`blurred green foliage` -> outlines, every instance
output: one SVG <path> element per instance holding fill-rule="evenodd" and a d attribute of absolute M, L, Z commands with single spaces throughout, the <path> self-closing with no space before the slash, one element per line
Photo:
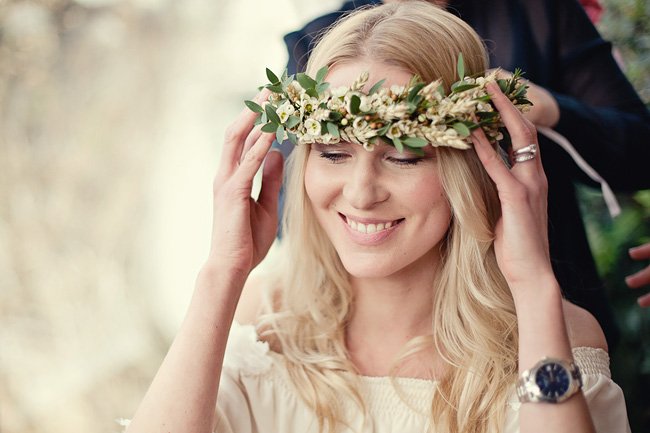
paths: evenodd
<path fill-rule="evenodd" d="M 650 288 L 631 290 L 625 284 L 625 277 L 647 266 L 648 262 L 638 262 L 629 258 L 628 249 L 650 241 L 650 189 L 632 194 L 617 194 L 623 210 L 620 216 L 612 219 L 609 215 L 600 192 L 583 186 L 579 187 L 583 215 L 586 223 L 589 239 L 596 262 L 609 294 L 621 332 L 620 344 L 610 353 L 612 364 L 612 376 L 625 393 L 632 432 L 650 432 L 650 309 L 640 309 L 635 299 Z M 645 102 L 650 104 L 650 0 L 601 0 L 606 12 L 597 26 L 605 38 L 613 42 L 626 74 Z"/>

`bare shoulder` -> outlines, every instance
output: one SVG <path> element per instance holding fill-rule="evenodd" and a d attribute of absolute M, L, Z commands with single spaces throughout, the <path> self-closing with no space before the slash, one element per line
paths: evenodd
<path fill-rule="evenodd" d="M 248 278 L 243 288 L 234 318 L 239 324 L 256 324 L 259 317 L 262 313 L 267 313 L 271 310 L 275 310 L 270 304 L 276 305 L 279 294 L 279 282 L 277 276 L 264 273 L 252 273 Z"/>
<path fill-rule="evenodd" d="M 601 327 L 595 317 L 588 311 L 564 299 L 563 304 L 564 314 L 568 332 L 570 343 L 572 347 L 587 347 L 600 348 L 606 351 L 608 350 L 607 342 Z"/>

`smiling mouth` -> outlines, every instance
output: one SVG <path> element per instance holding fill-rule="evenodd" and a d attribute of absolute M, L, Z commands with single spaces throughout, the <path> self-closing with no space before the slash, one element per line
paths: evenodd
<path fill-rule="evenodd" d="M 396 220 L 377 223 L 363 223 L 355 221 L 344 215 L 340 214 L 348 226 L 354 231 L 365 234 L 370 234 L 385 231 L 399 224 L 404 221 L 404 218 L 398 219 Z"/>

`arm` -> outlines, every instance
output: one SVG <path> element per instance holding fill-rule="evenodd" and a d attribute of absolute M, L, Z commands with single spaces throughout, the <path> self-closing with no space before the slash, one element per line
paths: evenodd
<path fill-rule="evenodd" d="M 546 356 L 571 361 L 572 352 L 564 316 L 561 292 L 552 270 L 548 251 L 546 199 L 547 182 L 539 156 L 529 161 L 515 163 L 511 171 L 504 165 L 480 129 L 472 133 L 476 150 L 486 170 L 496 185 L 501 203 L 502 215 L 495 228 L 494 248 L 499 266 L 512 292 L 517 315 L 519 334 L 519 362 L 520 374 Z M 583 393 L 579 392 L 561 404 L 535 403 L 524 403 L 520 411 L 520 432 L 525 433 L 539 433 L 551 431 L 559 433 L 593 433 L 595 429 Z M 513 149 L 521 149 L 531 143 L 538 143 L 533 125 L 520 114 L 495 85 L 489 85 L 488 89 L 512 138 Z"/>
<path fill-rule="evenodd" d="M 650 158 L 650 114 L 620 69 L 611 52 L 611 44 L 602 39 L 576 0 L 554 0 L 551 18 L 556 24 L 553 35 L 557 59 L 551 59 L 556 66 L 552 70 L 547 86 L 558 103 L 560 115 L 555 128 L 573 144 L 587 162 L 605 178 L 613 188 L 621 190 L 636 190 L 650 187 L 650 173 L 647 169 L 647 162 Z"/>
<path fill-rule="evenodd" d="M 245 110 L 227 132 L 220 166 L 214 182 L 214 221 L 210 254 L 197 279 L 193 296 L 185 319 L 171 347 L 126 432 L 207 433 L 212 432 L 220 375 L 229 331 L 241 291 L 250 271 L 262 260 L 273 242 L 277 225 L 277 198 L 281 182 L 282 158 L 278 152 L 268 153 L 274 134 L 262 134 L 258 128 L 251 131 L 255 113 Z M 251 199 L 252 179 L 266 157 L 262 186 L 258 201 Z M 265 95 L 258 95 L 259 103 Z"/>

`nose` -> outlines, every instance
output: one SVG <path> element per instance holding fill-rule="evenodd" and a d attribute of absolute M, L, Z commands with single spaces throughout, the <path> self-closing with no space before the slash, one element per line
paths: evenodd
<path fill-rule="evenodd" d="M 345 182 L 343 189 L 343 196 L 351 206 L 357 209 L 369 209 L 382 202 L 386 201 L 390 197 L 390 192 L 384 185 L 383 177 L 380 169 L 379 171 L 372 161 L 357 161 L 352 169 L 349 173 L 349 177 Z"/>

